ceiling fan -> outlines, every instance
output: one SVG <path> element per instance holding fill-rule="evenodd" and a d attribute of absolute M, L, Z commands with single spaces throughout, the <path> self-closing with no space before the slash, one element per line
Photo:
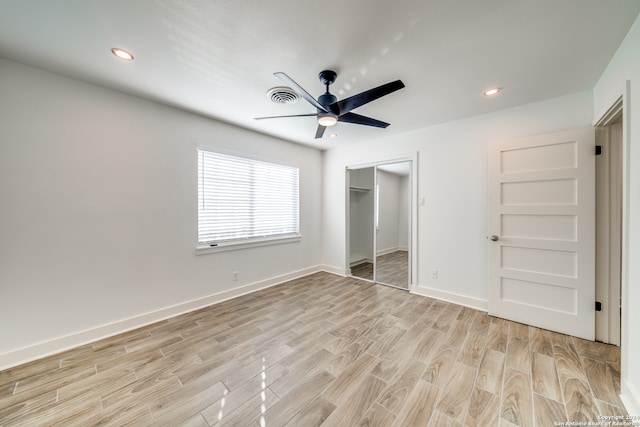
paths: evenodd
<path fill-rule="evenodd" d="M 326 127 L 335 125 L 338 121 L 355 124 L 384 128 L 389 127 L 388 123 L 351 112 L 351 110 L 405 87 L 404 83 L 400 80 L 391 82 L 338 101 L 336 97 L 329 92 L 329 86 L 335 82 L 337 75 L 333 70 L 325 70 L 319 73 L 319 79 L 326 88 L 326 92 L 316 100 L 289 76 L 282 72 L 275 72 L 275 76 L 288 85 L 300 96 L 317 108 L 317 113 L 263 117 L 254 118 L 258 120 L 278 118 L 317 116 L 318 124 L 315 136 L 316 139 L 322 138 Z"/>

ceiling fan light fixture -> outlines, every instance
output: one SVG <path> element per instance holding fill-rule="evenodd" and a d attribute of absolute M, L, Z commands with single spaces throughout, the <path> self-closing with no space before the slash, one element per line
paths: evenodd
<path fill-rule="evenodd" d="M 119 59 L 126 61 L 132 61 L 134 58 L 133 54 L 123 49 L 119 48 L 112 48 L 111 50 L 112 54 L 118 58 Z"/>
<path fill-rule="evenodd" d="M 318 117 L 318 124 L 322 126 L 328 127 L 333 126 L 337 123 L 337 116 L 333 114 L 329 113 L 324 113 L 326 114 L 319 114 Z"/>

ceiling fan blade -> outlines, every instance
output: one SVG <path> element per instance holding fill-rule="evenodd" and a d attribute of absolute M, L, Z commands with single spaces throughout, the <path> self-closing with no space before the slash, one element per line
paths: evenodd
<path fill-rule="evenodd" d="M 327 112 L 327 109 L 320 104 L 315 98 L 303 89 L 303 88 L 287 75 L 283 72 L 277 72 L 273 74 L 283 82 L 291 87 L 297 94 L 301 96 L 315 107 L 324 112 Z"/>
<path fill-rule="evenodd" d="M 326 128 L 325 126 L 319 125 L 318 125 L 315 137 L 315 139 L 319 139 L 323 137 L 324 132 Z"/>
<path fill-rule="evenodd" d="M 382 121 L 350 112 L 342 115 L 338 117 L 338 121 L 343 122 L 377 127 L 384 128 L 388 127 L 390 124 Z"/>
<path fill-rule="evenodd" d="M 405 87 L 404 83 L 400 80 L 394 81 L 360 93 L 336 102 L 327 107 L 334 113 L 341 116 L 360 106 L 375 100 Z"/>
<path fill-rule="evenodd" d="M 303 117 L 312 117 L 310 116 L 316 117 L 318 113 L 311 113 L 307 114 L 287 115 L 278 116 L 258 117 L 254 118 L 254 120 L 260 120 L 278 118 L 284 118 Z"/>

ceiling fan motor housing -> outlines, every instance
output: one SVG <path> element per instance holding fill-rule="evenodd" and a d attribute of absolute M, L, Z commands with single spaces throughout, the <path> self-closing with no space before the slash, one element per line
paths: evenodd
<path fill-rule="evenodd" d="M 328 91 L 326 93 L 318 97 L 318 102 L 328 110 L 328 106 L 332 104 L 337 101 L 337 97 L 332 94 L 331 95 Z"/>

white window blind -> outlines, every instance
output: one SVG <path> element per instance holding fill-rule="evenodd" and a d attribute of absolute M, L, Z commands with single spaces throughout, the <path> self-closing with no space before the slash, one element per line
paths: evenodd
<path fill-rule="evenodd" d="M 299 172 L 298 168 L 259 161 L 198 149 L 198 242 L 205 243 L 243 242 L 260 239 L 299 236 Z"/>

